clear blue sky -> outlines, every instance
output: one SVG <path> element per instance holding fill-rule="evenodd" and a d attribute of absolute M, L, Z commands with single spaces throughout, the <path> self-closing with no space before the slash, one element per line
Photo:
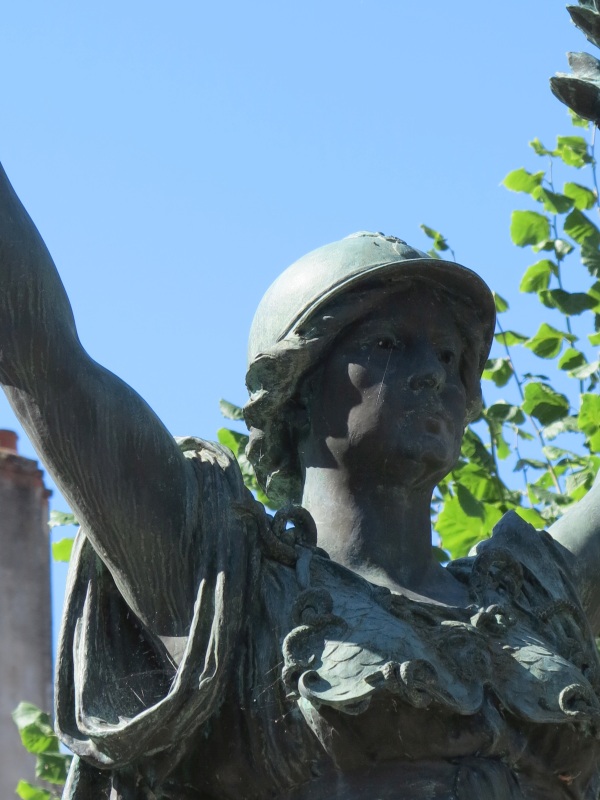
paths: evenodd
<path fill-rule="evenodd" d="M 0 30 L 1 95 L 0 158 L 52 252 L 70 296 L 83 343 L 92 356 L 125 379 L 146 398 L 174 434 L 196 433 L 212 439 L 221 423 L 218 399 L 244 402 L 245 343 L 254 308 L 268 285 L 284 267 L 312 248 L 361 229 L 381 230 L 427 248 L 418 226 L 423 221 L 447 234 L 460 261 L 477 270 L 500 294 L 514 298 L 520 274 L 532 258 L 510 245 L 508 219 L 518 200 L 498 185 L 507 171 L 520 166 L 542 168 L 526 144 L 534 135 L 551 144 L 556 134 L 571 132 L 566 110 L 549 94 L 548 76 L 566 68 L 565 51 L 591 48 L 570 22 L 562 0 L 511 0 L 505 3 L 380 0 L 206 3 L 195 0 L 104 2 L 100 4 L 32 0 L 4 5 Z M 0 396 L 0 426 L 20 430 L 5 400 Z M 515 301 L 515 327 L 532 306 Z M 60 568 L 55 571 L 57 608 L 64 576 Z M 22 438 L 21 452 L 34 456 Z M 55 494 L 54 507 L 65 507 Z"/>

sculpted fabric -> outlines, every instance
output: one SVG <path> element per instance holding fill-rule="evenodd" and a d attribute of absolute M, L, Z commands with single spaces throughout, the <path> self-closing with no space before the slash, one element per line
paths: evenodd
<path fill-rule="evenodd" d="M 58 722 L 63 737 L 81 760 L 75 758 L 66 792 L 70 800 L 94 798 L 149 799 L 331 798 L 385 798 L 430 797 L 438 799 L 597 798 L 600 719 L 600 668 L 596 648 L 557 543 L 509 513 L 474 554 L 447 567 L 469 589 L 470 606 L 457 608 L 414 601 L 373 585 L 329 559 L 323 551 L 299 541 L 291 564 L 286 547 L 278 548 L 268 518 L 244 487 L 237 465 L 225 448 L 190 438 L 181 443 L 194 464 L 204 505 L 189 549 L 204 555 L 189 561 L 199 590 L 189 636 L 178 641 L 157 639 L 137 621 L 102 562 L 81 531 L 72 565 L 68 604 L 59 653 Z"/>

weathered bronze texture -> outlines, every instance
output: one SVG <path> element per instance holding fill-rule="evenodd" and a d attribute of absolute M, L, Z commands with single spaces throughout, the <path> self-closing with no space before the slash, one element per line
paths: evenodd
<path fill-rule="evenodd" d="M 262 800 L 269 798 L 308 800 L 466 800 L 585 799 L 597 796 L 600 723 L 600 664 L 592 633 L 599 629 L 600 504 L 597 487 L 549 533 L 536 531 L 511 512 L 474 554 L 442 567 L 431 556 L 430 502 L 433 488 L 457 460 L 465 422 L 476 417 L 481 401 L 479 380 L 494 330 L 494 302 L 479 276 L 456 264 L 433 260 L 393 237 L 363 232 L 311 253 L 279 277 L 259 307 L 250 338 L 246 419 L 252 434 L 248 453 L 264 486 L 290 504 L 271 519 L 244 486 L 239 467 L 228 449 L 194 437 L 174 440 L 146 404 L 130 388 L 90 359 L 78 343 L 71 309 L 56 270 L 38 233 L 3 175 L 0 184 L 0 381 L 24 426 L 82 524 L 73 553 L 57 666 L 56 717 L 62 739 L 76 754 L 64 796 L 70 800 Z"/>

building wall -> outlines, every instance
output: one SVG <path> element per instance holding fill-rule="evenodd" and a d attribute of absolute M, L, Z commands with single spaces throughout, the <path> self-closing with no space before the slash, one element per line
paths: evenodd
<path fill-rule="evenodd" d="M 20 456 L 16 451 L 16 436 L 10 432 L 0 430 L 0 800 L 15 798 L 14 789 L 19 779 L 34 780 L 34 758 L 23 749 L 10 713 L 21 700 L 29 701 L 48 711 L 52 709 L 52 666 L 49 539 L 48 532 L 48 491 L 44 486 L 43 475 L 35 461 Z"/>

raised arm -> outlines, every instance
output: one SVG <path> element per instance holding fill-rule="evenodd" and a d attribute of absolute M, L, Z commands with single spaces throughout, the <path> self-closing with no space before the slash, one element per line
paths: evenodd
<path fill-rule="evenodd" d="M 571 555 L 571 565 L 576 579 L 585 610 L 595 635 L 600 635 L 600 481 L 598 477 L 587 495 L 550 527 L 549 532 Z"/>
<path fill-rule="evenodd" d="M 197 487 L 190 462 L 183 457 L 171 436 L 145 402 L 126 384 L 92 360 L 79 342 L 69 301 L 47 249 L 0 166 L 0 383 L 36 449 L 84 527 L 98 554 L 109 568 L 119 588 L 136 614 L 158 635 L 181 636 L 192 614 L 195 593 L 192 554 Z"/>

